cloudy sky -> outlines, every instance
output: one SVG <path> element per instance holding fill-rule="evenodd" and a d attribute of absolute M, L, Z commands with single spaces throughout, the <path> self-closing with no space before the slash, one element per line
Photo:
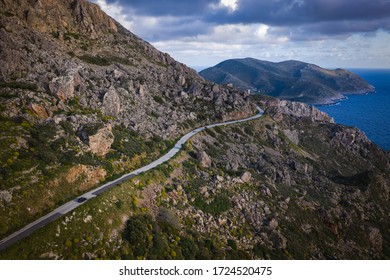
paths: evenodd
<path fill-rule="evenodd" d="M 292 59 L 315 63 L 323 67 L 376 68 L 390 68 L 390 0 L 92 0 L 111 16 L 132 32 L 151 43 L 160 50 L 168 53 L 176 59 L 199 70 L 203 67 L 212 66 L 226 59 L 249 57 L 277 62 Z"/>

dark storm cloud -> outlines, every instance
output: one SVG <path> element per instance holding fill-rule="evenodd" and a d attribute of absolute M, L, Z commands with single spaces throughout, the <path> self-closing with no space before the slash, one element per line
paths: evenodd
<path fill-rule="evenodd" d="M 386 0 L 320 0 L 308 1 L 306 0 L 307 6 L 311 8 L 308 9 L 309 12 L 313 13 L 315 20 L 323 20 L 327 21 L 336 20 L 369 20 L 385 18 L 390 16 L 390 1 Z"/>
<path fill-rule="evenodd" d="M 304 41 L 321 40 L 331 38 L 343 39 L 353 34 L 362 34 L 366 36 L 374 36 L 377 30 L 390 30 L 389 23 L 380 20 L 367 22 L 368 21 L 349 21 L 345 20 L 343 21 L 315 22 L 302 25 L 275 27 L 271 29 L 272 34 L 276 36 L 284 36 L 288 33 L 288 38 L 293 41 Z"/>
<path fill-rule="evenodd" d="M 174 38 L 183 38 L 196 36 L 200 34 L 206 34 L 210 32 L 212 28 L 209 24 L 199 20 L 192 18 L 183 18 L 160 18 L 157 25 L 151 26 L 143 26 L 138 24 L 137 27 L 138 31 L 142 33 L 145 39 L 152 41 L 156 41 L 167 40 Z"/>
<path fill-rule="evenodd" d="M 285 36 L 291 34 L 291 29 L 296 33 L 306 34 L 305 38 L 310 39 L 310 37 L 348 35 L 355 33 L 369 33 L 381 30 L 390 31 L 390 0 L 237 0 L 237 8 L 233 11 L 220 5 L 220 0 L 106 0 L 107 3 L 116 3 L 125 9 L 129 16 L 152 16 L 160 19 L 166 34 L 153 33 L 154 39 L 164 39 L 187 36 L 195 36 L 207 32 L 214 26 L 222 24 L 245 24 L 262 23 L 286 31 Z M 164 17 L 170 17 L 175 19 L 170 21 L 164 21 Z"/>
<path fill-rule="evenodd" d="M 207 17 L 207 20 L 217 23 L 262 23 L 274 26 L 302 26 L 309 25 L 318 27 L 318 31 L 327 34 L 348 32 L 372 32 L 382 28 L 388 30 L 390 19 L 390 0 L 276 0 L 272 1 L 262 0 L 239 0 L 237 8 L 234 13 L 228 13 L 225 11 L 218 11 L 213 15 Z"/>
<path fill-rule="evenodd" d="M 234 13 L 230 13 L 227 9 L 221 9 L 214 14 L 211 8 L 213 6 L 218 6 L 220 0 L 107 0 L 106 2 L 112 4 L 116 3 L 124 7 L 132 9 L 140 15 L 157 16 L 195 16 L 204 20 L 225 22 L 250 23 L 287 24 L 300 24 L 306 22 L 312 22 L 342 20 L 365 20 L 387 18 L 390 16 L 390 0 L 237 0 L 237 8 Z"/>
<path fill-rule="evenodd" d="M 219 0 L 154 0 L 107 0 L 106 2 L 110 4 L 117 3 L 122 6 L 127 7 L 135 11 L 138 15 L 157 16 L 187 16 L 196 15 L 200 17 L 206 13 L 209 5 L 219 3 Z"/>

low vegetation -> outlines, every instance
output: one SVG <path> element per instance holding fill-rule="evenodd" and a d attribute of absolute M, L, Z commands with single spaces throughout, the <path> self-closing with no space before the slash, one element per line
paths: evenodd
<path fill-rule="evenodd" d="M 0 82 L 0 89 L 3 88 L 20 89 L 24 90 L 37 91 L 38 88 L 36 84 L 25 82 L 19 82 L 13 81 L 11 82 Z"/>
<path fill-rule="evenodd" d="M 101 66 L 108 66 L 115 63 L 118 63 L 126 65 L 132 65 L 132 63 L 128 60 L 124 58 L 116 56 L 106 56 L 108 57 L 100 56 L 93 56 L 85 54 L 86 55 L 79 56 L 78 58 L 85 62 L 96 65 Z"/>
<path fill-rule="evenodd" d="M 110 180 L 130 171 L 140 167 L 155 159 L 172 147 L 173 141 L 165 141 L 156 136 L 147 141 L 134 131 L 126 129 L 122 126 L 114 127 L 113 132 L 115 139 L 110 152 L 104 157 L 97 156 L 88 151 L 80 150 L 79 142 L 83 135 L 94 135 L 99 129 L 103 127 L 103 123 L 91 123 L 83 128 L 83 133 L 74 131 L 71 125 L 67 122 L 63 122 L 58 126 L 53 123 L 33 124 L 26 120 L 4 118 L 0 120 L 0 130 L 8 132 L 2 135 L 0 158 L 2 163 L 0 174 L 1 182 L 1 190 L 6 191 L 12 195 L 12 200 L 19 203 L 4 203 L 0 208 L 0 212 L 3 218 L 0 234 L 3 237 L 13 232 L 22 226 L 40 217 L 46 212 L 71 199 L 101 182 L 85 178 L 89 172 L 100 174 L 100 180 Z M 80 165 L 86 166 L 85 173 L 78 175 L 73 180 L 68 177 Z"/>

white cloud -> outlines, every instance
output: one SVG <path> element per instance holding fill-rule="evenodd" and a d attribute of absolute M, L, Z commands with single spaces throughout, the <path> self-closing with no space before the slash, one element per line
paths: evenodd
<path fill-rule="evenodd" d="M 229 13 L 232 13 L 237 10 L 238 4 L 237 5 L 238 0 L 219 0 L 221 1 L 217 4 L 213 3 L 209 4 L 209 7 L 214 10 L 224 9 L 228 9 Z"/>
<path fill-rule="evenodd" d="M 229 46 L 234 44 L 245 45 L 255 45 L 259 43 L 271 44 L 276 43 L 283 43 L 287 41 L 287 38 L 284 36 L 275 36 L 268 32 L 270 27 L 264 24 L 227 24 L 223 25 L 218 25 L 213 27 L 211 31 L 207 34 L 202 34 L 193 39 L 203 42 L 211 42 L 224 44 Z"/>
<path fill-rule="evenodd" d="M 235 11 L 237 8 L 237 1 L 239 0 L 221 0 L 220 4 L 221 6 L 229 8 L 231 11 Z"/>

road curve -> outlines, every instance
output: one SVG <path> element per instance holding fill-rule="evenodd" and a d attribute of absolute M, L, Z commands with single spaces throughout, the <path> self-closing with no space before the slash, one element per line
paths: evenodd
<path fill-rule="evenodd" d="M 257 115 L 248 118 L 237 120 L 214 124 L 198 128 L 186 134 L 181 138 L 178 141 L 172 149 L 158 159 L 147 165 L 124 175 L 117 179 L 96 188 L 76 198 L 57 208 L 51 212 L 28 225 L 0 241 L 0 251 L 7 248 L 16 242 L 28 236 L 38 229 L 48 224 L 58 218 L 73 210 L 89 199 L 93 198 L 118 184 L 156 167 L 169 160 L 177 154 L 181 149 L 184 143 L 192 137 L 207 128 L 211 128 L 219 126 L 223 126 L 237 123 L 250 121 L 261 117 L 264 112 L 260 107 L 257 107 L 258 111 Z M 86 198 L 81 202 L 77 202 L 81 198 Z"/>

